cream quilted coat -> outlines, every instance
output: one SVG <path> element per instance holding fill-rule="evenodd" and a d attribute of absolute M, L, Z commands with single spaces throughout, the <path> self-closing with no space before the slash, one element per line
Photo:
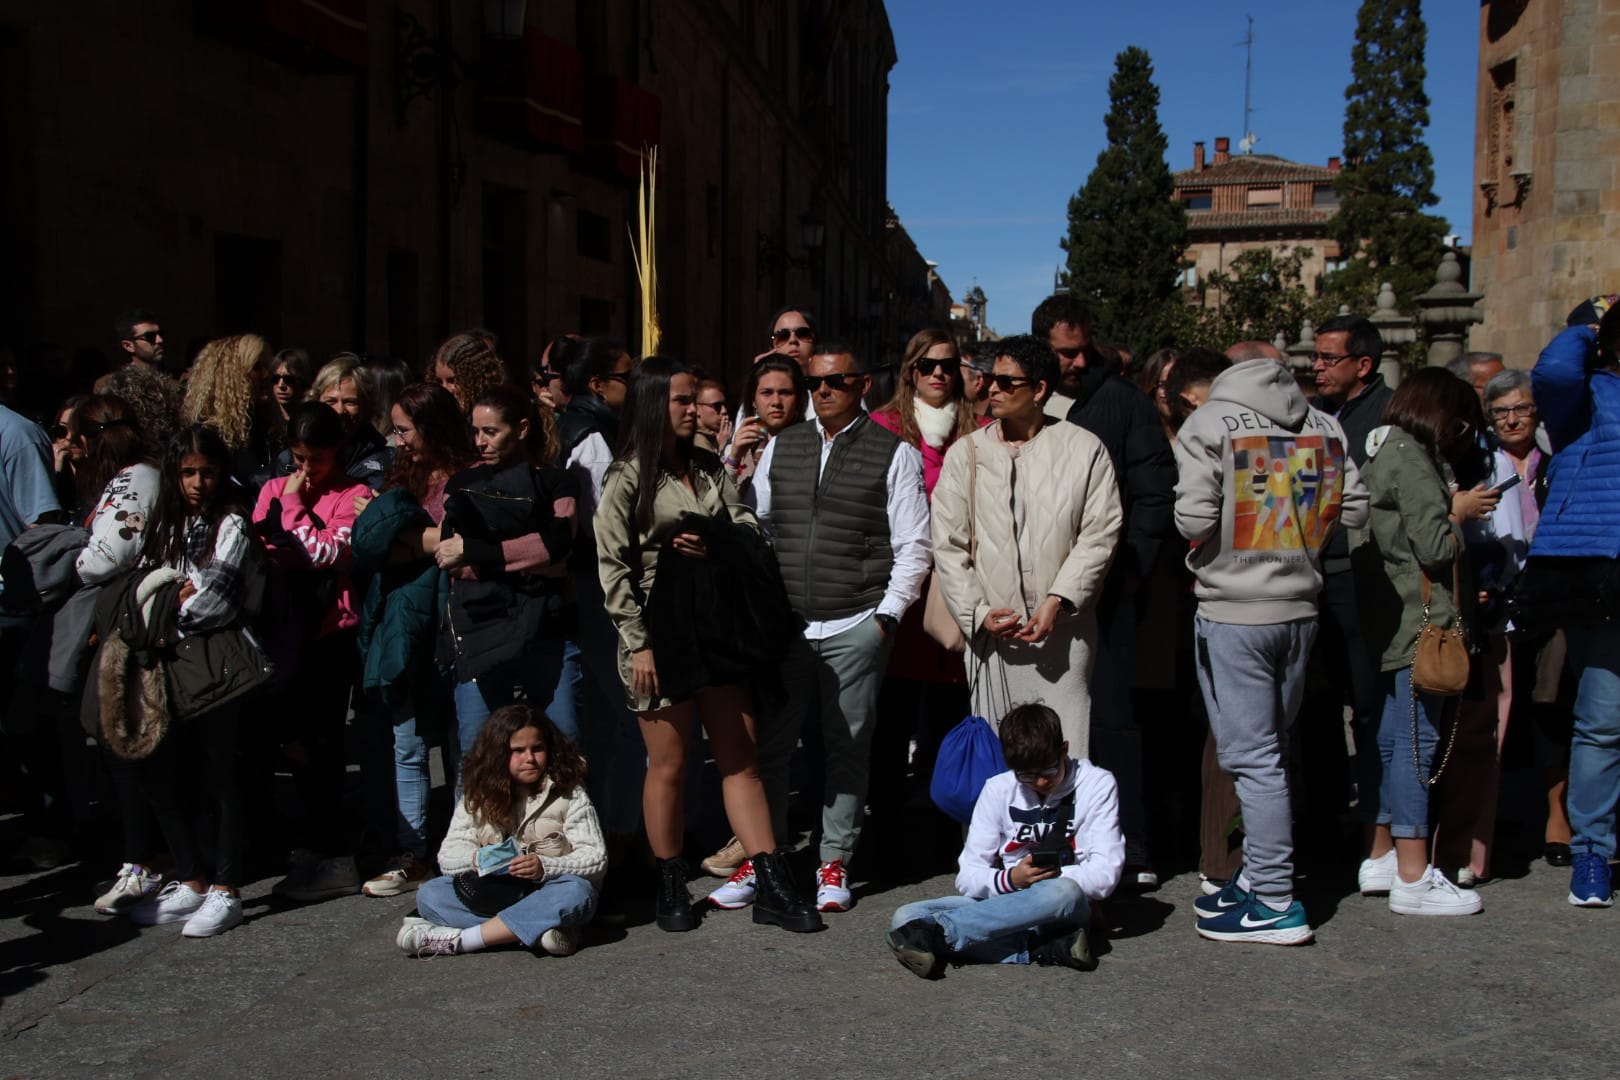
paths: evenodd
<path fill-rule="evenodd" d="M 1102 442 L 1083 428 L 1068 422 L 1052 421 L 1021 449 L 1016 464 L 1016 481 L 1030 539 L 1033 581 L 1040 595 L 1058 595 L 1079 610 L 1094 606 L 1116 548 L 1123 517 L 1116 476 Z M 931 503 L 935 569 L 948 609 L 971 641 L 989 611 L 1003 607 L 1029 617 L 1022 587 L 1012 506 L 1015 464 L 1001 438 L 999 421 L 972 434 L 977 463 L 974 530 L 969 525 L 970 457 L 966 439 L 959 439 L 948 452 Z M 970 532 L 976 531 L 976 557 L 970 557 Z"/>

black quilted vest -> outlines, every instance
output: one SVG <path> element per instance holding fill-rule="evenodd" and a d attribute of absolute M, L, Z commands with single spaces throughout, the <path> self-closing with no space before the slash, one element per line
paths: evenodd
<path fill-rule="evenodd" d="M 790 426 L 776 438 L 769 475 L 772 538 L 789 597 L 795 612 L 809 621 L 818 622 L 852 616 L 876 607 L 886 591 L 893 563 L 888 512 L 888 471 L 901 440 L 862 413 L 836 438 L 824 471 L 820 471 L 821 431 L 813 421 Z"/>

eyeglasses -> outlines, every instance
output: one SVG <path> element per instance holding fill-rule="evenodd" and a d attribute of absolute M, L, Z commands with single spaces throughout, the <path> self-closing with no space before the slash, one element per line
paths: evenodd
<path fill-rule="evenodd" d="M 1078 358 L 1084 351 L 1084 346 L 1072 346 L 1070 347 L 1054 347 L 1054 351 L 1059 356 L 1064 359 L 1072 361 Z"/>
<path fill-rule="evenodd" d="M 543 385 L 552 381 L 562 378 L 562 373 L 548 369 L 542 368 L 537 371 L 532 377 L 531 382 L 535 385 Z"/>
<path fill-rule="evenodd" d="M 303 380 L 294 375 L 283 373 L 278 373 L 271 376 L 272 383 L 280 385 L 283 384 L 294 386 L 302 385 Z"/>
<path fill-rule="evenodd" d="M 1533 416 L 1536 410 L 1533 403 L 1522 403 L 1514 406 L 1494 406 L 1489 409 L 1489 413 L 1492 420 L 1498 422 L 1505 420 L 1511 417 L 1523 419 Z"/>
<path fill-rule="evenodd" d="M 1312 369 L 1324 369 L 1338 364 L 1346 360 L 1353 359 L 1352 354 L 1327 354 L 1317 353 L 1312 355 Z"/>
<path fill-rule="evenodd" d="M 961 363 L 960 358 L 921 358 L 914 362 L 915 370 L 923 376 L 931 376 L 943 368 L 948 372 L 950 367 Z"/>
<path fill-rule="evenodd" d="M 631 378 L 630 373 L 618 372 L 613 372 L 598 377 L 606 380 L 619 382 L 627 384 Z"/>
<path fill-rule="evenodd" d="M 815 341 L 815 332 L 806 326 L 779 328 L 774 330 L 770 338 L 777 344 L 782 344 L 788 341 L 790 337 L 799 341 Z"/>
<path fill-rule="evenodd" d="M 859 380 L 865 377 L 857 373 L 836 373 L 825 376 L 804 376 L 804 382 L 807 389 L 811 394 L 819 391 L 824 382 L 830 390 L 837 392 L 843 392 L 854 389 L 850 384 L 852 380 Z"/>
<path fill-rule="evenodd" d="M 696 403 L 699 408 L 713 409 L 719 412 L 727 412 L 728 408 L 724 401 L 714 402 L 702 402 L 700 401 Z"/>
<path fill-rule="evenodd" d="M 1053 765 L 1045 769 L 1033 772 L 1027 771 L 1015 771 L 1014 776 L 1021 784 L 1033 784 L 1041 780 L 1054 780 L 1061 776 L 1066 764 L 1061 759 Z"/>
<path fill-rule="evenodd" d="M 67 438 L 70 433 L 69 428 L 64 424 L 58 423 L 48 427 L 47 432 L 52 441 L 58 441 Z"/>
<path fill-rule="evenodd" d="M 1028 377 L 1005 374 L 993 374 L 986 377 L 997 388 L 1004 392 L 1009 392 L 1018 387 L 1032 385 L 1033 381 Z"/>
<path fill-rule="evenodd" d="M 129 340 L 134 341 L 141 341 L 150 344 L 155 344 L 162 338 L 162 334 L 160 330 L 153 330 L 131 335 Z"/>

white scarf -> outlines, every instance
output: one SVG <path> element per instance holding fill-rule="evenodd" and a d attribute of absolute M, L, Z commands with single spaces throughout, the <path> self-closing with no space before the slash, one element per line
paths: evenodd
<path fill-rule="evenodd" d="M 938 449 L 944 446 L 956 429 L 957 423 L 957 404 L 952 402 L 943 407 L 936 407 L 927 403 L 920 397 L 915 397 L 913 401 L 914 407 L 914 415 L 922 440 L 931 447 Z"/>

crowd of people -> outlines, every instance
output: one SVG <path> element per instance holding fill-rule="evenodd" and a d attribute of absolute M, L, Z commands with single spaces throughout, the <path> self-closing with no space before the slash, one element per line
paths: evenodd
<path fill-rule="evenodd" d="M 449 337 L 422 366 L 342 352 L 322 363 L 248 333 L 209 341 L 180 372 L 154 312 L 135 308 L 117 319 L 120 363 L 43 413 L 0 406 L 0 618 L 7 771 L 34 858 L 106 863 L 96 911 L 211 938 L 243 922 L 240 890 L 272 861 L 285 903 L 416 894 L 397 944 L 420 957 L 511 945 L 570 955 L 592 920 L 621 920 L 640 903 L 664 931 L 694 930 L 704 909 L 751 909 L 754 922 L 807 933 L 856 903 L 856 883 L 895 880 L 948 847 L 959 894 L 899 908 L 887 941 L 903 965 L 926 978 L 972 960 L 1093 968 L 1092 907 L 1118 890 L 1151 891 L 1197 818 L 1197 933 L 1210 940 L 1302 944 L 1316 932 L 1297 890 L 1300 863 L 1334 867 L 1401 916 L 1473 915 L 1491 868 L 1508 735 L 1524 734 L 1545 802 L 1541 856 L 1570 870 L 1569 904 L 1609 907 L 1620 779 L 1620 317 L 1614 296 L 1583 301 L 1528 371 L 1479 352 L 1385 385 L 1378 329 L 1346 315 L 1318 327 L 1308 373 L 1261 341 L 1134 355 L 1094 339 L 1091 315 L 1075 297 L 1053 296 L 1034 310 L 1029 334 L 965 344 L 938 328 L 915 333 L 889 373 L 791 306 L 777 313 L 741 390 L 669 356 L 634 358 L 610 338 L 562 335 L 530 365 L 481 328 Z M 990 722 L 1006 769 L 986 778 L 964 834 L 926 803 L 931 777 L 956 750 L 946 733 L 972 715 Z M 449 816 L 434 811 L 433 750 L 448 781 Z M 725 880 L 695 906 L 689 885 L 700 871 Z M 725 833 L 695 829 L 707 806 L 723 808 Z"/>

